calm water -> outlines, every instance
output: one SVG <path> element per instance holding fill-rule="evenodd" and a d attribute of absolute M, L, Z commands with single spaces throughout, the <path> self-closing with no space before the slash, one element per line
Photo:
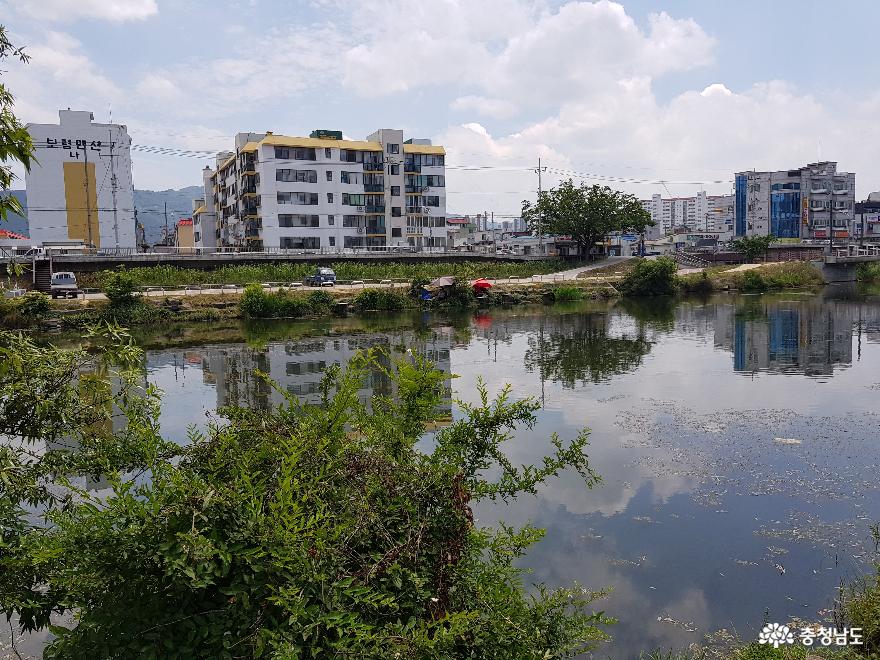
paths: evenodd
<path fill-rule="evenodd" d="M 147 378 L 165 391 L 161 422 L 165 435 L 186 442 L 188 424 L 203 425 L 219 405 L 269 406 L 281 399 L 251 376 L 255 368 L 269 373 L 285 390 L 312 401 L 323 370 L 330 364 L 346 362 L 360 347 L 383 345 L 396 352 L 411 348 L 427 354 L 441 368 L 460 377 L 449 381 L 454 397 L 473 402 L 478 377 L 494 391 L 510 382 L 517 397 L 535 396 L 543 403 L 535 429 L 519 432 L 507 450 L 515 462 L 533 462 L 547 450 L 550 433 L 572 438 L 584 425 L 592 430 L 590 456 L 604 483 L 588 491 L 570 474 L 507 506 L 480 506 L 476 513 L 482 525 L 500 518 L 519 525 L 529 521 L 548 530 L 546 538 L 524 560 L 538 582 L 614 589 L 598 606 L 621 621 L 610 630 L 615 639 L 596 656 L 627 659 L 642 649 L 682 647 L 722 628 L 753 639 L 765 618 L 782 621 L 794 617 L 826 621 L 836 585 L 864 568 L 870 553 L 869 523 L 880 520 L 880 298 L 846 296 L 831 287 L 824 294 L 729 297 L 675 304 L 659 301 L 491 311 L 458 316 L 420 315 L 242 327 L 164 330 L 164 336 L 147 336 Z M 360 394 L 389 391 L 389 383 L 377 375 Z M 162 348 L 167 341 L 186 347 Z"/>

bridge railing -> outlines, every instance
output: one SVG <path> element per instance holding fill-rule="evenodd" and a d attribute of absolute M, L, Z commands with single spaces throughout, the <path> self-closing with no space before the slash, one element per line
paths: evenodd
<path fill-rule="evenodd" d="M 859 257 L 863 256 L 868 257 L 873 257 L 880 256 L 880 245 L 868 245 L 850 244 L 846 246 L 834 249 L 834 256 L 841 257 Z"/>

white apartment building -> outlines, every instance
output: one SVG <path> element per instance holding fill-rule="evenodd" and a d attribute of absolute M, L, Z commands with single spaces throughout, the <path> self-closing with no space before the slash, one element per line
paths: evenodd
<path fill-rule="evenodd" d="M 35 148 L 35 161 L 26 176 L 29 233 L 34 244 L 52 243 L 79 240 L 98 248 L 135 248 L 135 223 L 130 148 L 131 140 L 124 125 L 95 123 L 93 113 L 73 110 L 59 110 L 59 124 L 26 124 Z"/>
<path fill-rule="evenodd" d="M 405 139 L 401 130 L 380 129 L 363 141 L 344 140 L 340 131 L 313 131 L 309 137 L 295 137 L 272 134 L 237 133 L 234 152 L 218 153 L 214 169 L 204 172 L 205 208 L 199 214 L 199 247 L 210 247 L 208 232 L 213 221 L 215 246 L 256 250 L 273 249 L 295 249 L 336 252 L 346 249 L 377 249 L 393 247 L 446 247 L 445 149 L 424 139 Z"/>
<path fill-rule="evenodd" d="M 650 213 L 656 227 L 654 233 L 666 234 L 679 227 L 685 227 L 697 231 L 716 231 L 720 233 L 733 228 L 734 195 L 711 196 L 700 190 L 694 197 L 684 197 L 662 198 L 661 194 L 654 194 L 650 200 L 642 200 L 643 207 Z"/>

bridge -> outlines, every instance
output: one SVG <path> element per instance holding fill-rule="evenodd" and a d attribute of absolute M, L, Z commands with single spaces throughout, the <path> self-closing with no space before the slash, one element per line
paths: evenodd
<path fill-rule="evenodd" d="M 824 280 L 831 283 L 856 281 L 857 269 L 860 264 L 869 263 L 880 263 L 880 245 L 868 245 L 850 244 L 843 247 L 835 247 L 818 262 L 814 262 L 820 267 Z"/>

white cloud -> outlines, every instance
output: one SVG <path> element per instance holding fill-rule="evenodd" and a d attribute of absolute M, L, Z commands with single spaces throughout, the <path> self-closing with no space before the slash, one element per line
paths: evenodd
<path fill-rule="evenodd" d="M 158 7 L 155 0 L 23 0 L 23 2 L 15 3 L 14 8 L 29 17 L 37 19 L 58 22 L 72 21 L 79 19 L 95 19 L 122 22 L 138 20 L 143 20 L 158 13 Z"/>
<path fill-rule="evenodd" d="M 488 117 L 500 119 L 510 118 L 516 114 L 517 110 L 516 105 L 509 100 L 488 98 L 479 96 L 470 95 L 459 97 L 452 102 L 450 109 L 461 112 L 474 112 Z"/>

